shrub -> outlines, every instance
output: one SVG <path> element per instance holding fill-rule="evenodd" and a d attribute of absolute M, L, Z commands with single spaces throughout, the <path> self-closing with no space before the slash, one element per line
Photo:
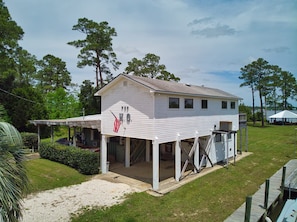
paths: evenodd
<path fill-rule="evenodd" d="M 79 148 L 71 146 L 67 146 L 56 143 L 41 143 L 40 146 L 39 153 L 41 157 L 47 159 L 61 163 L 71 167 L 78 170 L 79 172 L 83 174 L 90 175 L 97 174 L 99 171 L 99 153 L 93 152 L 88 151 L 90 150 L 83 150 Z"/>
<path fill-rule="evenodd" d="M 22 132 L 21 134 L 23 142 L 24 148 L 28 149 L 32 149 L 34 151 L 38 149 L 38 134 L 34 133 Z"/>

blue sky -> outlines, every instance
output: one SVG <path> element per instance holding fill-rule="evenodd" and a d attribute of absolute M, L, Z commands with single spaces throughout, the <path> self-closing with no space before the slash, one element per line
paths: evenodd
<path fill-rule="evenodd" d="M 95 75 L 94 68 L 88 67 L 81 69 L 76 67 L 79 50 L 67 44 L 67 42 L 85 38 L 81 33 L 72 30 L 72 26 L 77 23 L 78 18 L 86 17 L 97 22 L 106 21 L 116 29 L 118 36 L 113 39 L 113 48 L 119 60 L 122 64 L 119 70 L 113 72 L 115 76 L 123 72 L 130 60 L 135 57 L 141 59 L 148 53 L 152 53 L 161 57 L 160 63 L 165 64 L 168 71 L 181 78 L 181 82 L 218 88 L 243 98 L 243 102 L 247 105 L 251 105 L 251 94 L 250 89 L 246 87 L 240 88 L 240 68 L 261 57 L 271 64 L 277 65 L 297 76 L 297 0 L 291 0 L 194 0 L 89 0 L 85 1 L 77 0 L 4 0 L 12 18 L 23 28 L 25 35 L 19 45 L 40 59 L 48 53 L 60 58 L 67 63 L 67 68 L 71 73 L 73 82 L 80 84 L 85 78 L 95 82 Z"/>

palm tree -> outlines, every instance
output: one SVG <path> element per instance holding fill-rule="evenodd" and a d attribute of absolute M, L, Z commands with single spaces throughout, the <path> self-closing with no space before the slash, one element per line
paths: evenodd
<path fill-rule="evenodd" d="M 21 210 L 21 202 L 24 192 L 27 188 L 28 180 L 24 164 L 24 155 L 22 147 L 22 139 L 20 134 L 15 127 L 8 123 L 4 122 L 0 122 L 0 221 L 7 221 L 14 222 L 19 221 L 22 215 Z"/>

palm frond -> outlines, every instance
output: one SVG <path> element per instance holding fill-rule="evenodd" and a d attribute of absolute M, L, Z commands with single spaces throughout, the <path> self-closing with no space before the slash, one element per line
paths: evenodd
<path fill-rule="evenodd" d="M 21 216 L 21 202 L 23 194 L 27 187 L 28 181 L 24 164 L 24 156 L 22 139 L 20 134 L 15 127 L 8 123 L 0 122 L 0 221 L 18 221 Z"/>

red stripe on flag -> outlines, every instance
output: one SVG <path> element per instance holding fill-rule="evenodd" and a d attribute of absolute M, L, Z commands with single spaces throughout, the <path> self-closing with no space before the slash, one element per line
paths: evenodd
<path fill-rule="evenodd" d="M 121 123 L 117 117 L 115 117 L 114 124 L 114 126 L 113 131 L 117 133 L 120 127 Z"/>

